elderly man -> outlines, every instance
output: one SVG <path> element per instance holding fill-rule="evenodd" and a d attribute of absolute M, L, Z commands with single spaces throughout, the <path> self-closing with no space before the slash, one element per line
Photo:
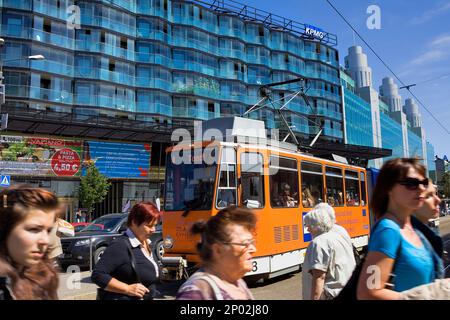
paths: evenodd
<path fill-rule="evenodd" d="M 356 265 L 352 247 L 346 239 L 338 233 L 332 231 L 334 224 L 329 215 L 326 208 L 322 207 L 317 207 L 304 216 L 303 220 L 304 224 L 313 237 L 307 249 L 302 271 L 302 278 L 303 300 L 330 300 L 337 296 L 340 291 L 345 285 L 349 279 Z"/>
<path fill-rule="evenodd" d="M 333 226 L 331 230 L 333 232 L 335 232 L 342 236 L 349 244 L 351 246 L 353 246 L 350 235 L 349 234 L 345 228 L 341 226 L 336 223 L 335 211 L 334 210 L 329 204 L 325 203 L 319 203 L 313 208 L 316 209 L 322 209 L 326 211 L 330 218 L 332 223 L 333 223 Z"/>

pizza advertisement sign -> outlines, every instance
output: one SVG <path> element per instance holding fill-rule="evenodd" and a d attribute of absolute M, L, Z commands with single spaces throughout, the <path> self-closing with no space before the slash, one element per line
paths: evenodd
<path fill-rule="evenodd" d="M 82 140 L 72 140 L 56 138 L 25 136 L 18 136 L 0 135 L 0 172 L 5 175 L 28 176 L 67 177 L 81 177 L 81 160 L 83 145 Z"/>

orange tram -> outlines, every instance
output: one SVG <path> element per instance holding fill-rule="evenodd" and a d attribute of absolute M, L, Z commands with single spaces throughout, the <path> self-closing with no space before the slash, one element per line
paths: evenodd
<path fill-rule="evenodd" d="M 209 120 L 203 123 L 202 134 L 211 129 L 217 134 L 223 134 L 227 139 L 211 139 L 209 135 L 204 135 L 195 142 L 180 143 L 167 149 L 163 228 L 165 255 L 165 261 L 175 261 L 184 268 L 197 265 L 199 258 L 196 252 L 196 245 L 200 239 L 190 234 L 190 228 L 195 221 L 207 219 L 228 205 L 246 206 L 254 211 L 258 219 L 255 238 L 257 251 L 252 262 L 253 270 L 246 275 L 264 279 L 299 270 L 304 258 L 311 236 L 303 226 L 303 217 L 315 205 L 320 202 L 327 202 L 334 207 L 336 214 L 336 222 L 347 229 L 356 247 L 361 248 L 367 245 L 370 226 L 366 172 L 364 168 L 319 158 L 300 152 L 295 145 L 265 138 L 266 134 L 257 134 L 258 129 L 264 131 L 264 123 L 260 121 L 235 117 Z"/>

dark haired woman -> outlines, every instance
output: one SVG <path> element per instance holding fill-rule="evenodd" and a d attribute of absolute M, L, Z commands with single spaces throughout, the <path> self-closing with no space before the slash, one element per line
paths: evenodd
<path fill-rule="evenodd" d="M 55 224 L 56 214 L 59 209 L 57 197 L 51 192 L 44 189 L 24 187 L 14 187 L 0 191 L 0 300 L 8 300 L 12 299 L 23 300 L 57 300 L 58 276 L 52 261 L 48 258 L 49 234 Z"/>
<path fill-rule="evenodd" d="M 192 226 L 192 233 L 201 235 L 201 241 L 198 246 L 202 267 L 187 280 L 180 288 L 175 299 L 182 300 L 253 300 L 253 297 L 242 277 L 248 272 L 252 270 L 251 256 L 256 250 L 254 241 L 254 233 L 256 226 L 256 218 L 251 210 L 231 206 L 220 211 L 206 222 L 198 222 Z"/>
<path fill-rule="evenodd" d="M 428 186 L 428 179 L 424 177 L 427 169 L 416 159 L 400 158 L 390 160 L 384 164 L 380 171 L 372 197 L 371 206 L 378 220 L 371 234 L 367 256 L 360 275 L 357 292 L 358 299 L 373 299 L 390 300 L 401 299 L 401 292 L 419 286 L 433 282 L 436 277 L 432 249 L 429 243 L 423 235 L 412 227 L 411 220 L 412 213 L 424 204 L 424 192 Z M 391 273 L 395 276 L 390 280 Z"/>
<path fill-rule="evenodd" d="M 127 223 L 128 227 L 124 235 L 115 240 L 105 251 L 93 271 L 91 277 L 92 281 L 98 285 L 101 289 L 97 298 L 101 300 L 127 300 L 140 299 L 149 300 L 153 299 L 153 289 L 159 278 L 159 268 L 152 255 L 151 244 L 149 237 L 155 230 L 157 224 L 160 218 L 160 214 L 155 204 L 151 202 L 144 202 L 134 205 L 129 214 Z"/>

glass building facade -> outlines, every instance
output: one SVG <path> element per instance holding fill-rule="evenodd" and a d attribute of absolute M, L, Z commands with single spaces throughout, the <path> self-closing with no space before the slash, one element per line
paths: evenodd
<path fill-rule="evenodd" d="M 431 179 L 436 183 L 436 172 L 435 153 L 434 146 L 429 142 L 428 141 L 426 142 L 427 158 L 428 174 Z"/>
<path fill-rule="evenodd" d="M 415 133 L 408 129 L 408 137 L 409 153 L 410 157 L 415 157 L 424 158 L 422 146 L 422 139 L 417 135 Z"/>
<path fill-rule="evenodd" d="M 394 120 L 395 119 L 390 118 L 388 114 L 384 112 L 380 112 L 381 133 L 382 137 L 382 147 L 392 150 L 392 157 L 382 158 L 386 161 L 393 158 L 403 157 L 404 153 L 404 149 L 402 135 L 402 129 L 401 124 Z"/>
<path fill-rule="evenodd" d="M 418 157 L 422 159 L 427 159 L 428 172 L 431 177 L 436 170 L 434 160 L 434 146 L 429 142 L 427 142 L 427 154 L 423 155 L 422 140 L 414 131 L 407 120 L 405 124 L 407 127 L 404 140 L 402 125 L 397 119 L 399 115 L 391 114 L 389 106 L 379 96 L 380 123 L 382 148 L 388 149 L 392 149 L 392 156 L 383 158 L 384 162 L 393 158 L 404 157 L 406 153 L 409 157 Z M 341 68 L 340 74 L 344 103 L 346 143 L 364 146 L 373 146 L 374 135 L 372 125 L 373 122 L 370 103 L 359 96 L 355 87 L 355 81 Z M 369 166 L 374 166 L 374 162 L 369 162 Z M 407 146 L 403 141 L 407 139 Z"/>
<path fill-rule="evenodd" d="M 346 143 L 351 144 L 373 147 L 373 134 L 372 121 L 371 108 L 370 104 L 355 93 L 354 82 L 345 72 L 341 71 L 341 82 L 343 87 L 343 91 L 345 112 L 346 136 Z"/>
<path fill-rule="evenodd" d="M 1 7 L 1 36 L 6 40 L 0 54 L 4 64 L 7 105 L 62 112 L 133 118 L 146 121 L 170 123 L 176 119 L 199 119 L 204 120 L 231 115 L 240 115 L 260 100 L 259 89 L 261 85 L 303 77 L 307 80 L 302 83 L 310 99 L 310 107 L 298 95 L 287 106 L 285 116 L 295 132 L 301 136 L 313 135 L 318 129 L 318 120 L 324 129 L 322 139 L 343 142 L 343 118 L 340 92 L 339 62 L 335 36 L 327 33 L 321 43 L 305 33 L 304 25 L 292 21 L 281 28 L 262 19 L 247 19 L 232 12 L 226 13 L 217 6 L 205 7 L 194 1 L 158 0 L 77 0 L 72 8 L 73 0 L 3 0 Z M 272 89 L 272 99 L 282 105 L 299 88 L 300 82 Z M 276 114 L 270 104 L 249 115 L 254 118 L 264 120 L 268 128 L 278 127 Z M 39 54 L 46 57 L 44 61 L 29 61 L 25 57 Z M 68 21 L 73 18 L 81 24 L 68 29 Z M 266 13 L 255 11 L 255 17 L 260 17 Z"/>

